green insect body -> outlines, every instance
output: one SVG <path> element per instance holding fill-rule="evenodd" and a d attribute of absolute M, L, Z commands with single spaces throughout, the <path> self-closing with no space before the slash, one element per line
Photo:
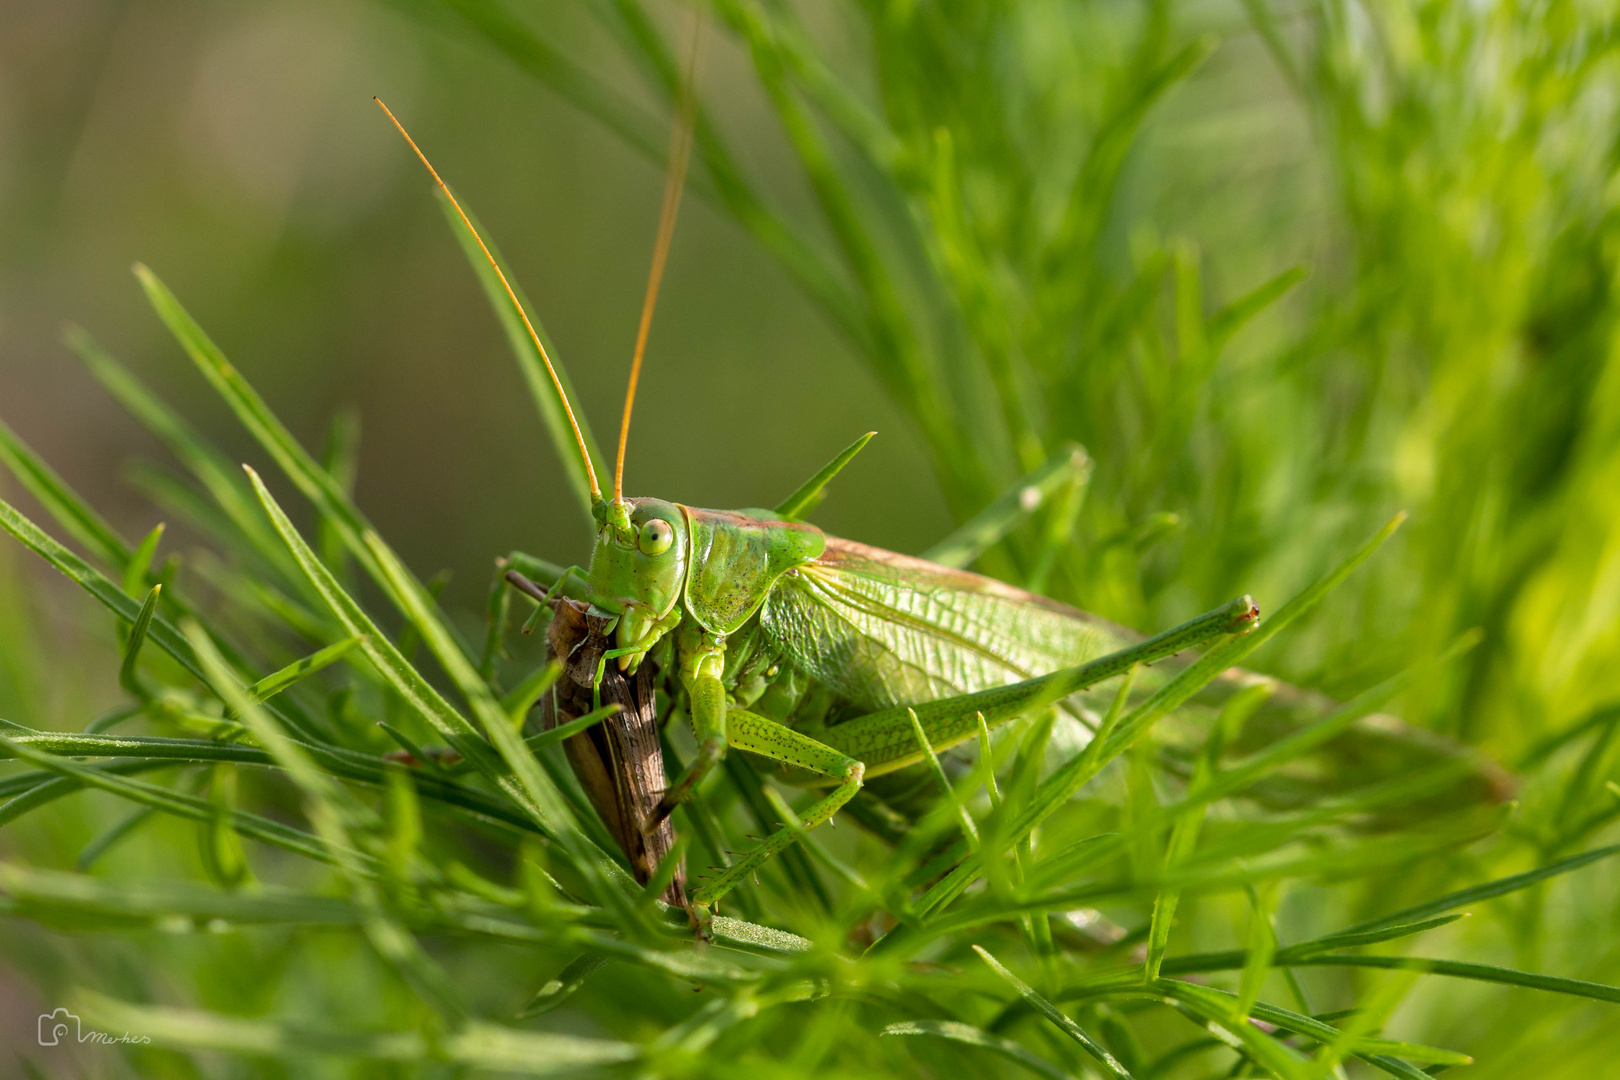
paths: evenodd
<path fill-rule="evenodd" d="M 803 814 L 803 827 L 815 827 L 851 798 L 866 778 L 916 762 L 924 753 L 911 718 L 921 710 L 929 747 L 937 752 L 973 736 L 980 729 L 1068 696 L 1039 678 L 1077 670 L 1130 642 L 1128 637 L 1100 618 L 981 576 L 826 535 L 813 526 L 762 510 L 714 511 L 651 498 L 598 503 L 599 528 L 587 577 L 587 598 L 596 609 L 617 616 L 615 647 L 606 656 L 630 673 L 655 654 L 668 693 L 685 707 L 701 746 L 697 758 L 644 823 L 655 828 L 730 747 L 761 755 L 792 782 L 835 789 Z M 692 895 L 697 903 L 711 903 L 794 837 L 786 828 Z M 1246 597 L 1198 627 L 1205 634 L 1249 626 L 1255 614 Z M 1150 660 L 1178 642 L 1166 641 L 1140 655 Z"/>

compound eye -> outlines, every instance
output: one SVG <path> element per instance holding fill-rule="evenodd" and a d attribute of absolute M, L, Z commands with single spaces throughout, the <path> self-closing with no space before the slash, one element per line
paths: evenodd
<path fill-rule="evenodd" d="M 643 524 L 639 534 L 639 549 L 648 556 L 658 556 L 669 550 L 673 543 L 674 535 L 671 525 L 663 519 L 654 518 Z"/>

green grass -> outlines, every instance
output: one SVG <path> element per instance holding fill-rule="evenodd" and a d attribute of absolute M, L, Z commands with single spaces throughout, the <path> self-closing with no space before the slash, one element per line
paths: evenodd
<path fill-rule="evenodd" d="M 2 727 L 0 892 L 16 967 L 95 1028 L 149 1035 L 106 1066 L 144 1075 L 445 1075 L 467 1071 L 676 1075 L 1429 1076 L 1599 1075 L 1620 1051 L 1614 884 L 1620 635 L 1615 577 L 1620 476 L 1613 117 L 1620 75 L 1609 16 L 1574 5 L 939 5 L 870 5 L 842 10 L 844 46 L 784 5 L 716 0 L 709 33 L 750 67 L 808 197 L 802 212 L 747 169 L 719 114 L 699 113 L 692 188 L 768 251 L 848 341 L 913 426 L 961 528 L 932 552 L 1154 632 L 1251 590 L 1264 622 L 1181 667 L 1106 684 L 1094 701 L 1107 733 L 1081 750 L 1072 727 L 1036 714 L 929 769 L 907 769 L 730 897 L 706 947 L 631 878 L 554 746 L 526 743 L 509 715 L 541 686 L 541 656 L 515 628 L 533 605 L 494 590 L 486 623 L 446 610 L 354 501 L 352 424 L 324 457 L 306 451 L 157 277 L 137 269 L 152 307 L 277 471 L 245 474 L 80 330 L 68 343 L 181 467 L 138 474 L 167 516 L 211 550 L 178 558 L 161 531 L 131 543 L 1 425 L 0 460 L 52 522 L 49 531 L 6 503 L 0 525 L 81 588 L 79 615 L 111 613 L 119 647 L 57 657 L 24 631 L 0 639 L 0 704 L 38 725 Z M 560 93 L 651 158 L 662 154 L 664 117 L 570 56 L 540 16 L 491 0 L 402 5 Z M 675 821 L 700 874 L 784 818 L 784 795 L 735 754 L 717 783 Z M 662 11 L 619 0 L 587 8 L 664 107 L 676 91 L 678 45 Z M 117 675 L 124 703 L 102 716 L 71 715 L 72 694 L 46 695 L 94 662 Z M 559 411 L 523 335 L 509 334 L 546 430 L 566 452 Z M 1259 89 L 1249 136 L 1221 135 L 1235 88 Z M 1311 688 L 1218 675 L 1240 662 Z M 515 327 L 496 284 L 467 252 L 504 326 Z M 545 552 L 510 559 L 543 575 Z"/>

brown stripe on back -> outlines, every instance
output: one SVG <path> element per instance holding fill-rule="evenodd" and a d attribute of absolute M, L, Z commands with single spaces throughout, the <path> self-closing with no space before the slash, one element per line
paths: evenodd
<path fill-rule="evenodd" d="M 1128 640 L 1140 637 L 1138 633 L 1101 617 L 1044 596 L 1020 589 L 995 579 L 968 571 L 945 566 L 920 558 L 828 535 L 826 539 L 826 550 L 815 560 L 816 564 L 858 573 L 861 563 L 879 564 L 913 580 L 959 591 L 989 595 L 1013 602 L 1032 605 L 1062 616 L 1110 631 Z"/>

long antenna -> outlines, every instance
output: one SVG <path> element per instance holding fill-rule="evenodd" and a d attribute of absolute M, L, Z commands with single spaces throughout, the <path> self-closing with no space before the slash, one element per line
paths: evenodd
<path fill-rule="evenodd" d="M 422 162 L 454 208 L 469 232 L 475 240 L 499 279 L 528 332 L 542 360 L 558 394 L 574 435 L 586 472 L 593 501 L 600 502 L 602 497 L 590 456 L 570 403 L 559 377 L 534 327 L 506 277 L 476 228 L 437 171 L 400 122 L 378 96 L 374 100 L 379 105 Z"/>
<path fill-rule="evenodd" d="M 677 219 L 691 148 L 697 103 L 696 82 L 701 50 L 703 24 L 699 13 L 694 10 L 692 35 L 684 79 L 679 89 L 676 120 L 672 129 L 662 205 L 651 265 L 632 362 L 619 437 L 614 477 L 614 503 L 623 504 L 623 471 L 632 412 L 653 314 Z"/>

